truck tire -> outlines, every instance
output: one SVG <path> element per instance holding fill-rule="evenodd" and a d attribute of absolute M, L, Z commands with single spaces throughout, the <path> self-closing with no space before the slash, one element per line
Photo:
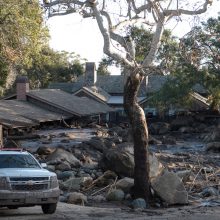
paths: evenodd
<path fill-rule="evenodd" d="M 54 203 L 50 204 L 45 204 L 41 205 L 42 210 L 44 214 L 52 214 L 56 211 L 57 203 Z"/>

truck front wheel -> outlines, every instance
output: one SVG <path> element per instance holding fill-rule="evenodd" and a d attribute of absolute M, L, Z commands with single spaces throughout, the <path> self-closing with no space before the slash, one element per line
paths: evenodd
<path fill-rule="evenodd" d="M 57 203 L 54 203 L 50 204 L 45 204 L 41 205 L 42 210 L 44 214 L 52 214 L 56 211 Z"/>

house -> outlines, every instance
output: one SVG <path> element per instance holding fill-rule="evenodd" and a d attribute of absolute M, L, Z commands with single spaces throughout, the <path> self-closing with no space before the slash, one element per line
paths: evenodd
<path fill-rule="evenodd" d="M 71 83 L 52 83 L 49 85 L 49 89 L 60 89 L 64 91 L 68 92 L 79 97 L 87 97 L 93 100 L 95 100 L 101 103 L 104 103 L 113 108 L 114 108 L 117 113 L 114 112 L 110 113 L 110 121 L 125 117 L 123 105 L 123 97 L 124 85 L 126 80 L 125 76 L 121 75 L 113 75 L 97 76 L 95 63 L 91 62 L 87 62 L 86 65 L 85 74 L 78 78 L 77 82 Z M 159 88 L 159 86 L 155 87 L 151 82 L 159 82 L 160 86 L 166 81 L 163 76 L 153 75 L 147 77 L 141 84 L 138 96 L 138 102 L 145 100 L 148 95 L 149 96 Z M 146 110 L 146 114 L 148 110 L 146 107 L 145 112 Z"/>
<path fill-rule="evenodd" d="M 49 89 L 29 90 L 29 83 L 27 77 L 23 76 L 17 77 L 16 86 L 16 94 L 10 96 L 5 98 L 4 100 L 0 100 L 0 124 L 6 129 L 24 128 L 37 126 L 43 123 L 48 122 L 57 122 L 70 119 L 73 120 L 87 119 L 96 116 L 101 117 L 107 113 L 113 111 L 113 109 L 104 103 L 101 103 L 86 97 L 79 97 L 68 93 L 58 89 Z"/>
<path fill-rule="evenodd" d="M 117 113 L 110 113 L 110 120 L 117 120 L 125 116 L 123 105 L 123 94 L 124 86 L 126 79 L 124 75 L 113 75 L 97 76 L 95 63 L 91 62 L 86 63 L 85 74 L 78 78 L 77 82 L 71 83 L 51 83 L 49 86 L 50 89 L 60 89 L 80 97 L 86 97 L 101 103 L 105 103 L 109 106 L 115 109 Z M 167 76 L 157 75 L 149 75 L 143 80 L 139 90 L 138 97 L 138 102 L 143 108 L 146 114 L 157 115 L 157 110 L 154 106 L 150 106 L 149 100 L 156 92 L 160 90 L 163 85 L 167 82 L 168 78 Z M 194 89 L 198 95 L 192 95 L 193 99 L 196 99 L 195 104 L 201 104 L 201 95 L 207 92 L 199 84 L 195 84 Z M 203 107 L 207 109 L 209 107 L 207 102 L 204 104 L 203 102 Z"/>

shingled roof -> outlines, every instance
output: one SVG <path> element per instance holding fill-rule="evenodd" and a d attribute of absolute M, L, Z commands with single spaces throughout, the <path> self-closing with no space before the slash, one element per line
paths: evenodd
<path fill-rule="evenodd" d="M 111 97 L 106 91 L 99 87 L 95 86 L 85 86 L 83 87 L 79 90 L 74 93 L 74 95 L 76 95 L 81 92 L 83 91 L 84 92 L 88 94 L 89 95 L 90 95 L 96 99 L 100 100 L 102 102 L 106 103 L 109 99 Z"/>
<path fill-rule="evenodd" d="M 34 98 L 40 101 L 49 105 L 60 109 L 69 113 L 80 117 L 83 116 L 95 115 L 109 112 L 114 110 L 107 105 L 90 99 L 85 97 L 78 97 L 57 89 L 42 89 L 40 90 L 33 90 L 28 93 L 27 96 L 30 97 Z"/>
<path fill-rule="evenodd" d="M 31 126 L 39 125 L 40 122 L 61 120 L 61 117 L 65 119 L 69 117 L 65 114 L 61 114 L 49 111 L 45 109 L 41 108 L 26 101 L 10 100 L 1 100 L 0 103 L 0 123 L 7 127 L 12 128 L 24 127 Z"/>
<path fill-rule="evenodd" d="M 118 94 L 123 94 L 124 89 L 124 85 L 125 81 L 124 76 L 120 75 L 109 75 L 105 76 L 99 76 L 98 75 L 97 80 L 94 86 L 95 86 L 102 89 L 106 92 L 113 95 Z M 67 92 L 71 93 L 75 93 L 76 92 L 84 86 L 84 77 L 82 76 L 80 77 L 79 77 L 78 81 L 73 83 L 50 83 L 48 88 L 51 89 L 60 89 Z M 139 92 L 139 96 L 145 96 L 146 94 L 146 85 L 144 80 L 143 83 L 141 85 Z"/>

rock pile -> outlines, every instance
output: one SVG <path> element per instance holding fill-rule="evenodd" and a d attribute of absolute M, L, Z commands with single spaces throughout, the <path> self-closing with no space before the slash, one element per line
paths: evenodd
<path fill-rule="evenodd" d="M 85 204 L 89 202 L 118 201 L 128 200 L 131 207 L 136 208 L 146 208 L 148 205 L 141 198 L 134 200 L 131 199 L 130 191 L 134 184 L 133 173 L 134 175 L 134 158 L 131 132 L 129 128 L 115 127 L 107 130 L 100 127 L 99 126 L 95 137 L 69 148 L 60 148 L 41 147 L 37 149 L 36 156 L 47 163 L 49 170 L 56 172 L 59 180 L 59 184 L 62 191 L 61 201 L 77 204 Z M 179 204 L 188 204 L 188 194 L 185 188 L 184 184 L 188 181 L 191 174 L 191 170 L 183 170 L 180 172 L 173 173 L 159 161 L 154 153 L 150 153 L 149 164 L 150 162 L 150 176 L 152 191 L 159 200 L 168 205 Z M 149 143 L 156 145 L 176 144 L 176 140 L 172 137 L 166 138 L 165 134 L 176 128 L 180 134 L 184 130 L 182 126 L 187 126 L 189 122 L 181 123 L 178 121 L 172 124 L 164 123 L 157 123 L 152 125 L 150 129 L 155 135 L 161 135 L 160 140 L 150 135 Z M 217 143 L 215 148 L 219 150 L 219 146 Z M 209 143 L 207 150 L 211 148 Z M 63 134 L 65 138 L 68 136 Z"/>

